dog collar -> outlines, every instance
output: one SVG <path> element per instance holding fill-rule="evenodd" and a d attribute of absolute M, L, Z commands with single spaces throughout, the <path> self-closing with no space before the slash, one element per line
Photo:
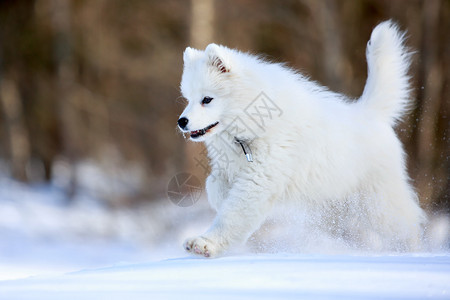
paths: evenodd
<path fill-rule="evenodd" d="M 248 162 L 253 162 L 252 153 L 251 149 L 247 143 L 248 142 L 246 142 L 235 137 L 235 142 L 240 144 L 241 147 L 246 158 Z"/>

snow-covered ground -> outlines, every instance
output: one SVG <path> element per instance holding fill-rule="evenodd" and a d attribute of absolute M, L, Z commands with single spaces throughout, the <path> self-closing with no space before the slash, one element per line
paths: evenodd
<path fill-rule="evenodd" d="M 23 278 L 27 276 L 60 274 L 86 268 L 102 267 L 118 263 L 135 263 L 184 255 L 181 245 L 186 237 L 205 229 L 213 216 L 205 200 L 201 201 L 194 207 L 183 208 L 176 206 L 167 199 L 131 208 L 115 208 L 107 207 L 87 193 L 81 193 L 69 204 L 63 191 L 57 185 L 45 185 L 29 186 L 0 175 L 0 280 Z"/>
<path fill-rule="evenodd" d="M 60 276 L 32 278 L 12 281 L 0 282 L 0 299 L 18 300 L 35 299 L 110 299 L 300 299 L 450 299 L 450 256 L 414 255 L 390 256 L 337 256 L 325 255 L 267 254 L 265 255 L 237 256 L 212 259 L 181 258 L 133 265 L 119 265 L 107 268 L 81 271 Z"/>
<path fill-rule="evenodd" d="M 58 184 L 35 186 L 27 186 L 0 175 L 0 300 L 27 299 L 102 299 L 181 299 L 229 298 L 278 299 L 282 298 L 383 299 L 450 299 L 450 262 L 449 241 L 450 223 L 445 216 L 433 217 L 429 230 L 429 252 L 418 254 L 373 254 L 353 249 L 340 240 L 301 227 L 284 217 L 282 222 L 275 217 L 250 239 L 247 248 L 239 249 L 225 257 L 211 260 L 189 257 L 180 246 L 186 237 L 201 233 L 214 217 L 204 198 L 191 207 L 178 207 L 166 199 L 137 207 L 116 209 L 105 206 L 90 193 L 81 193 L 69 204 Z"/>

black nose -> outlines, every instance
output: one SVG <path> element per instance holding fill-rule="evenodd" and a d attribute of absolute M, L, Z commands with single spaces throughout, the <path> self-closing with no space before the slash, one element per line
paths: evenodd
<path fill-rule="evenodd" d="M 178 121 L 178 125 L 181 129 L 185 129 L 185 127 L 186 127 L 188 123 L 188 119 L 184 117 L 180 118 Z"/>

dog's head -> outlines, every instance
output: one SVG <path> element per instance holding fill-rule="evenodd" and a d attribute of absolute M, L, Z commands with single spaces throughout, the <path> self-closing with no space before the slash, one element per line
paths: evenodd
<path fill-rule="evenodd" d="M 184 133 L 188 133 L 192 141 L 204 141 L 210 137 L 223 131 L 230 122 L 231 115 L 233 114 L 233 103 L 231 102 L 235 88 L 236 74 L 233 68 L 233 50 L 215 44 L 211 44 L 203 51 L 198 50 L 187 47 L 183 55 L 184 61 L 184 69 L 181 82 L 181 89 L 182 95 L 187 99 L 188 104 L 180 116 L 178 123 L 180 130 Z"/>

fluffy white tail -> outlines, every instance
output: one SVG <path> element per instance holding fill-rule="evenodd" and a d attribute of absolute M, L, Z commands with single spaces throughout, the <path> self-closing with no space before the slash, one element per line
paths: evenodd
<path fill-rule="evenodd" d="M 368 66 L 368 77 L 364 91 L 360 99 L 361 104 L 365 106 L 391 125 L 395 125 L 411 106 L 410 97 L 410 88 L 408 72 L 410 64 L 411 53 L 404 44 L 405 37 L 405 33 L 400 31 L 394 23 L 390 21 L 385 21 L 377 26 L 373 31 L 367 46 L 366 54 Z"/>

